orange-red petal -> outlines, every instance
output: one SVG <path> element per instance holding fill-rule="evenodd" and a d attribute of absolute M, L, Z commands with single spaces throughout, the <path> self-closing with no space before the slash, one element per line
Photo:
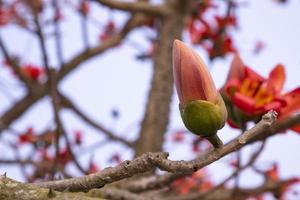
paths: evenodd
<path fill-rule="evenodd" d="M 239 55 L 240 54 L 235 54 L 231 64 L 229 72 L 227 77 L 227 81 L 226 82 L 232 79 L 242 80 L 245 74 L 245 66 L 242 60 Z"/>
<path fill-rule="evenodd" d="M 268 103 L 263 106 L 265 112 L 272 110 L 273 110 L 279 113 L 280 111 L 281 106 L 282 108 L 282 103 L 279 101 L 273 101 L 269 103 Z"/>
<path fill-rule="evenodd" d="M 218 92 L 216 88 L 212 78 L 203 60 L 197 54 L 195 51 L 187 46 L 182 42 L 178 40 L 175 40 L 173 46 L 173 72 L 176 88 L 179 98 L 181 105 L 184 105 L 190 101 L 197 100 L 206 100 L 211 102 L 216 103 L 218 99 Z"/>
<path fill-rule="evenodd" d="M 270 90 L 274 90 L 275 93 L 277 93 L 281 91 L 286 78 L 284 66 L 280 64 L 277 64 L 275 68 L 270 72 L 269 77 L 267 81 L 267 88 Z"/>
<path fill-rule="evenodd" d="M 228 125 L 232 128 L 239 128 L 237 124 L 232 120 L 229 118 L 227 120 Z"/>
<path fill-rule="evenodd" d="M 300 124 L 298 125 L 297 125 L 291 128 L 291 130 L 292 130 L 300 134 Z"/>
<path fill-rule="evenodd" d="M 299 87 L 284 95 L 283 98 L 285 100 L 286 104 L 286 106 L 285 106 L 281 109 L 281 113 L 280 118 L 284 118 L 293 113 L 300 110 L 300 87 Z"/>
<path fill-rule="evenodd" d="M 249 67 L 245 67 L 245 76 L 249 78 L 249 79 L 256 80 L 261 82 L 265 81 L 265 78 L 260 75 L 250 68 Z"/>
<path fill-rule="evenodd" d="M 238 92 L 236 92 L 232 98 L 232 101 L 235 106 L 239 108 L 243 111 L 248 114 L 253 114 L 255 110 L 255 102 L 253 98 L 245 96 Z"/>

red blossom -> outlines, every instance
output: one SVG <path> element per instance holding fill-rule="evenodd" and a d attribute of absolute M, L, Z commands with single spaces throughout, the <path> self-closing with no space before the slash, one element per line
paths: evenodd
<path fill-rule="evenodd" d="M 172 134 L 172 141 L 177 142 L 182 142 L 184 139 L 184 132 L 182 131 L 176 131 L 176 132 Z"/>
<path fill-rule="evenodd" d="M 113 35 L 115 34 L 117 30 L 114 22 L 110 20 L 111 21 L 108 21 L 106 25 L 105 24 L 104 29 L 100 35 L 99 40 L 100 38 L 101 43 L 102 42 L 108 39 Z"/>
<path fill-rule="evenodd" d="M 38 136 L 36 134 L 33 129 L 33 127 L 29 127 L 27 131 L 19 136 L 19 144 L 29 143 L 33 144 L 34 142 L 35 144 L 38 139 Z"/>
<path fill-rule="evenodd" d="M 226 28 L 224 27 L 229 26 L 236 27 L 237 25 L 237 18 L 235 16 L 231 15 L 223 17 L 223 16 L 216 15 L 215 18 L 215 20 L 217 24 L 218 29 L 219 28 L 223 28 L 221 27 Z"/>
<path fill-rule="evenodd" d="M 221 36 L 218 36 L 211 41 L 213 41 L 213 45 L 211 46 L 206 46 L 206 48 L 208 52 L 210 59 L 213 59 L 217 57 L 222 57 L 229 53 L 235 53 L 236 51 L 236 49 L 234 45 L 231 37 L 227 35 L 225 36 L 219 35 Z"/>
<path fill-rule="evenodd" d="M 82 144 L 82 132 L 79 130 L 78 130 L 74 132 L 75 138 L 75 144 L 79 145 Z"/>
<path fill-rule="evenodd" d="M 273 181 L 278 181 L 280 180 L 279 176 L 278 165 L 275 163 L 274 163 L 271 168 L 266 171 L 265 173 L 267 178 Z"/>
<path fill-rule="evenodd" d="M 195 7 L 193 12 L 189 19 L 188 18 L 187 28 L 190 38 L 190 39 L 193 44 L 197 44 L 203 47 L 208 53 L 211 60 L 219 56 L 223 57 L 229 53 L 236 52 L 236 49 L 232 39 L 228 32 L 229 28 L 235 28 L 238 26 L 237 19 L 233 11 L 237 7 L 235 2 L 231 8 L 230 15 L 222 16 L 216 13 L 212 21 L 210 18 L 206 18 L 205 15 L 207 11 L 217 7 L 217 6 L 212 4 L 212 1 L 205 1 L 202 3 L 195 3 Z"/>
<path fill-rule="evenodd" d="M 71 161 L 72 157 L 68 149 L 66 148 L 62 148 L 64 149 L 60 150 L 59 154 L 59 158 L 57 159 L 59 159 L 59 163 L 64 166 L 70 161 Z"/>
<path fill-rule="evenodd" d="M 41 67 L 30 64 L 27 64 L 22 66 L 22 73 L 29 78 L 34 81 L 38 81 L 43 74 L 44 74 L 44 70 Z"/>
<path fill-rule="evenodd" d="M 276 65 L 267 78 L 263 77 L 248 67 L 246 67 L 239 56 L 235 54 L 225 85 L 221 90 L 221 92 L 227 102 L 228 110 L 232 112 L 229 115 L 230 119 L 229 123 L 234 126 L 239 127 L 239 125 L 236 120 L 237 114 L 244 122 L 253 120 L 270 110 L 276 110 L 279 114 L 279 119 L 284 119 L 295 112 L 300 110 L 300 87 L 297 88 L 287 93 L 282 92 L 284 81 L 286 79 L 284 66 L 280 64 Z M 297 131 L 300 130 L 297 125 L 293 130 Z M 230 106 L 234 106 L 233 110 Z"/>
<path fill-rule="evenodd" d="M 172 186 L 176 191 L 179 195 L 182 195 L 197 191 L 204 192 L 208 191 L 209 189 L 213 188 L 213 183 L 207 178 L 207 174 L 206 171 L 202 170 L 199 170 L 190 176 L 182 178 L 180 178 L 176 180 L 172 183 Z"/>
<path fill-rule="evenodd" d="M 88 168 L 88 173 L 95 173 L 99 171 L 100 171 L 100 169 L 94 162 L 90 162 L 89 169 Z"/>

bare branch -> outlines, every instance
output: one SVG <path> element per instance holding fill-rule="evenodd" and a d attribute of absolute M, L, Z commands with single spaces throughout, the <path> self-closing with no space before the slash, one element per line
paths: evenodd
<path fill-rule="evenodd" d="M 15 73 L 21 81 L 23 81 L 28 90 L 31 91 L 33 90 L 34 83 L 23 74 L 21 70 L 20 66 L 18 66 L 17 62 L 10 56 L 8 51 L 3 42 L 1 36 L 0 38 L 0 48 L 4 56 L 4 57 L 8 63 L 12 68 Z"/>
<path fill-rule="evenodd" d="M 58 75 L 58 79 L 60 80 L 63 78 L 77 67 L 82 63 L 87 60 L 93 57 L 102 53 L 110 48 L 114 47 L 120 43 L 127 35 L 130 31 L 137 27 L 141 26 L 146 18 L 145 17 L 144 15 L 140 15 L 136 14 L 126 22 L 126 23 L 120 32 L 112 36 L 106 40 L 101 43 L 100 45 L 90 49 L 85 50 L 80 53 L 63 66 Z"/>
<path fill-rule="evenodd" d="M 175 180 L 181 177 L 186 176 L 185 174 L 179 174 L 167 173 L 163 175 L 153 175 L 149 177 L 143 177 L 139 179 L 128 182 L 124 183 L 126 184 L 121 184 L 121 187 L 127 190 L 134 192 L 142 192 L 147 190 L 151 190 L 164 187 L 164 186 L 168 185 Z"/>
<path fill-rule="evenodd" d="M 141 195 L 135 194 L 128 191 L 115 188 L 111 187 L 107 187 L 109 188 L 105 188 L 98 190 L 100 189 L 90 191 L 88 194 L 93 197 L 99 197 L 99 196 L 110 199 L 119 200 L 150 200 L 150 199 Z"/>
<path fill-rule="evenodd" d="M 161 200 L 199 200 L 197 199 L 206 200 L 227 200 L 232 199 L 239 200 L 243 200 L 248 198 L 249 197 L 257 196 L 264 193 L 269 192 L 273 193 L 275 195 L 281 192 L 283 188 L 292 182 L 296 181 L 292 178 L 293 179 L 289 179 L 280 181 L 275 181 L 265 182 L 261 185 L 257 187 L 249 189 L 247 188 L 240 188 L 232 189 L 224 188 L 220 188 L 217 190 L 202 198 L 198 193 L 191 194 L 174 197 L 158 198 Z"/>
<path fill-rule="evenodd" d="M 167 153 L 149 153 L 141 156 L 131 161 L 125 161 L 118 166 L 106 168 L 99 172 L 82 177 L 62 180 L 52 181 L 46 182 L 36 183 L 36 185 L 47 188 L 51 188 L 55 190 L 62 191 L 66 189 L 70 191 L 83 191 L 88 192 L 90 189 L 103 187 L 104 185 L 126 178 L 133 176 L 133 175 L 143 173 L 151 170 L 155 168 L 155 164 L 151 161 L 155 158 L 160 159 L 166 159 L 168 155 Z"/>
<path fill-rule="evenodd" d="M 165 16 L 159 29 L 159 33 L 158 40 L 156 44 L 157 48 L 155 50 L 153 60 L 154 61 L 153 72 L 151 83 L 151 87 L 148 94 L 148 98 L 146 107 L 141 125 L 140 135 L 136 143 L 135 157 L 147 152 L 154 152 L 161 151 L 164 138 L 169 120 L 170 106 L 173 90 L 172 63 L 172 45 L 174 40 L 180 38 L 185 24 L 185 19 L 191 8 L 192 1 L 187 0 L 185 1 L 167 1 L 166 6 L 172 8 L 172 13 Z"/>
<path fill-rule="evenodd" d="M 51 189 L 46 189 L 38 187 L 32 184 L 26 183 L 21 183 L 14 180 L 8 178 L 4 175 L 0 175 L 0 189 L 1 199 L 10 200 L 16 200 L 14 199 L 23 200 L 29 200 L 27 199 L 34 200 L 49 199 L 53 200 L 70 199 L 93 200 L 102 200 L 104 199 L 98 197 L 96 198 L 91 197 L 87 196 L 83 193 L 73 193 L 65 191 L 64 192 L 60 192 L 54 191 Z"/>
<path fill-rule="evenodd" d="M 47 88 L 43 86 L 39 85 L 36 85 L 35 90 L 31 92 L 17 102 L 1 116 L 0 121 L 0 132 L 10 126 L 10 124 L 23 114 L 32 104 L 36 102 L 40 99 L 45 96 L 47 92 Z"/>
<path fill-rule="evenodd" d="M 70 61 L 63 65 L 57 76 L 57 80 L 58 82 L 71 72 L 77 68 L 80 64 L 89 59 L 97 55 L 99 55 L 110 48 L 114 47 L 122 41 L 127 35 L 130 31 L 137 27 L 141 25 L 145 18 L 143 15 L 134 15 L 126 24 L 122 30 L 118 33 L 99 45 L 89 50 L 85 50 L 72 58 Z M 34 90 L 29 94 L 24 97 L 16 103 L 3 114 L 0 119 L 0 132 L 10 126 L 10 124 L 23 114 L 26 110 L 36 102 L 47 94 L 49 93 L 48 82 L 43 85 L 37 85 Z"/>
<path fill-rule="evenodd" d="M 7 165 L 5 164 L 9 165 L 11 164 L 15 164 L 19 165 L 17 164 L 28 165 L 35 165 L 35 162 L 31 160 L 27 159 L 29 160 L 14 159 L 0 159 L 0 164 Z"/>
<path fill-rule="evenodd" d="M 131 161 L 125 161 L 118 166 L 113 168 L 107 168 L 99 172 L 82 177 L 48 182 L 38 183 L 37 184 L 42 187 L 52 188 L 56 190 L 62 191 L 68 188 L 71 191 L 88 191 L 93 188 L 100 188 L 107 184 L 126 178 L 155 169 L 157 167 L 162 170 L 174 173 L 185 174 L 190 174 L 204 167 L 228 154 L 241 148 L 249 143 L 254 138 L 258 135 L 264 132 L 270 131 L 271 126 L 276 119 L 277 114 L 273 111 L 268 112 L 270 113 L 265 114 L 260 122 L 237 138 L 220 148 L 211 150 L 204 154 L 202 156 L 191 161 L 172 161 L 167 159 L 169 153 L 152 153 L 150 152 L 139 157 Z"/>
<path fill-rule="evenodd" d="M 159 6 L 155 5 L 151 5 L 150 3 L 141 1 L 133 2 L 126 2 L 115 0 L 91 0 L 97 2 L 105 6 L 107 6 L 114 9 L 117 9 L 130 12 L 137 13 L 137 12 L 146 14 L 162 16 L 166 14 L 168 12 L 168 8 L 166 6 L 160 5 Z"/>
<path fill-rule="evenodd" d="M 61 94 L 62 101 L 65 107 L 69 108 L 75 112 L 78 116 L 88 124 L 92 126 L 103 133 L 110 139 L 114 141 L 120 142 L 124 144 L 128 147 L 132 147 L 133 145 L 133 143 L 124 139 L 124 138 L 118 136 L 109 130 L 105 128 L 98 123 L 93 120 L 86 115 L 68 98 L 62 95 Z"/>

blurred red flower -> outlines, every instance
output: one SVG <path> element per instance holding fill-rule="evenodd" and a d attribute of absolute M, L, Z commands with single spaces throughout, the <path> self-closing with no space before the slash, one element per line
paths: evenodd
<path fill-rule="evenodd" d="M 41 67 L 30 64 L 27 64 L 22 67 L 22 73 L 26 76 L 32 80 L 37 81 L 38 81 L 43 74 L 44 74 L 44 70 Z"/>

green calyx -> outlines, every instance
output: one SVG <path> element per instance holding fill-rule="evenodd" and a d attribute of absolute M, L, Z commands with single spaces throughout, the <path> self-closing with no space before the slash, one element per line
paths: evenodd
<path fill-rule="evenodd" d="M 218 100 L 216 104 L 214 104 L 208 101 L 202 100 L 197 100 L 189 102 L 186 106 L 180 109 L 182 119 L 187 129 L 196 134 L 203 137 L 211 137 L 215 135 L 218 130 L 222 128 L 225 124 L 227 117 L 227 113 L 225 105 L 221 96 L 219 94 Z"/>

